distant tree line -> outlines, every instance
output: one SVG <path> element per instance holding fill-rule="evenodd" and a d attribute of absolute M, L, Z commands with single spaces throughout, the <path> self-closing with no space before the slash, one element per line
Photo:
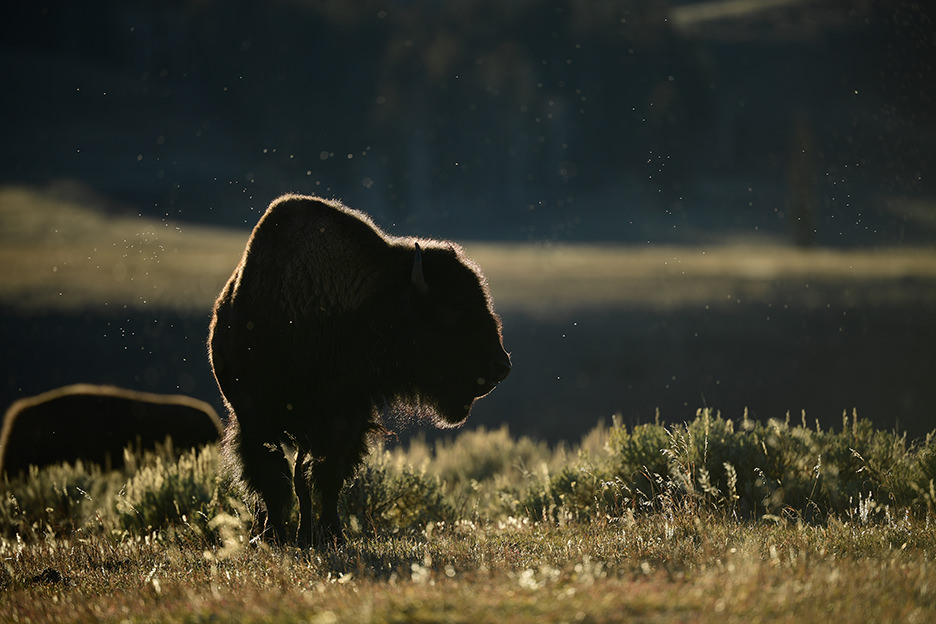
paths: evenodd
<path fill-rule="evenodd" d="M 807 173 L 793 171 L 793 179 L 819 185 L 824 174 L 849 162 L 877 175 L 904 175 L 908 158 L 922 168 L 934 155 L 913 138 L 907 126 L 933 122 L 932 87 L 894 70 L 933 72 L 918 56 L 935 45 L 920 24 L 929 16 L 903 2 L 845 3 L 829 0 L 819 3 L 812 29 L 783 29 L 724 20 L 708 31 L 679 28 L 673 12 L 690 4 L 660 0 L 575 1 L 567 0 L 364 1 L 351 3 L 332 0 L 127 2 L 102 0 L 95 2 L 12 3 L 4 7 L 7 43 L 78 57 L 117 68 L 151 84 L 152 93 L 188 91 L 213 114 L 200 122 L 207 132 L 221 128 L 243 144 L 288 187 L 309 179 L 324 181 L 349 201 L 396 221 L 445 217 L 469 222 L 493 214 L 504 223 L 522 223 L 532 211 L 548 212 L 547 224 L 559 229 L 576 215 L 576 198 L 604 191 L 607 211 L 638 209 L 672 210 L 714 175 L 754 175 L 787 184 L 795 138 L 807 136 L 818 152 Z M 771 23 L 788 23 L 792 15 L 771 15 Z M 912 175 L 898 184 L 919 185 Z M 750 36 L 736 36 L 750 26 Z"/>

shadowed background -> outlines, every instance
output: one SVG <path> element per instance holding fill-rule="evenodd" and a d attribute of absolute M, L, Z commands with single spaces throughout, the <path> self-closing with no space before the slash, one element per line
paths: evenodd
<path fill-rule="evenodd" d="M 388 231 L 462 240 L 488 274 L 515 367 L 509 380 L 478 405 L 469 425 L 508 423 L 514 432 L 572 440 L 600 420 L 620 412 L 627 422 L 688 419 L 702 404 L 723 409 L 727 416 L 794 417 L 836 426 L 844 409 L 918 435 L 931 429 L 936 393 L 936 210 L 933 175 L 936 135 L 933 9 L 907 2 L 779 1 L 619 2 L 210 2 L 156 2 L 9 2 L 0 7 L 3 139 L 0 171 L 0 404 L 70 382 L 113 383 L 142 390 L 187 393 L 220 406 L 204 348 L 210 305 L 243 249 L 248 234 L 269 201 L 283 191 L 323 194 L 368 212 Z"/>

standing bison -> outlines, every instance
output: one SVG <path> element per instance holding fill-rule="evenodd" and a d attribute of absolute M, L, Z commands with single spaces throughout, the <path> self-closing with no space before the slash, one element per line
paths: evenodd
<path fill-rule="evenodd" d="M 209 332 L 209 354 L 217 382 L 231 413 L 222 446 L 223 456 L 234 475 L 261 503 L 266 516 L 264 531 L 271 527 L 276 541 L 289 541 L 286 524 L 294 489 L 299 501 L 298 543 L 324 543 L 341 538 L 337 505 L 341 486 L 363 461 L 369 433 L 380 429 L 379 412 L 393 410 L 430 418 L 442 428 L 464 423 L 476 399 L 489 393 L 511 370 L 510 358 L 503 348 L 500 323 L 480 269 L 453 243 L 387 236 L 366 216 L 335 201 L 287 194 L 271 204 L 253 231 L 241 260 L 216 301 Z M 321 513 L 315 528 L 311 516 L 313 495 L 319 498 Z M 293 471 L 283 448 L 297 450 Z"/>

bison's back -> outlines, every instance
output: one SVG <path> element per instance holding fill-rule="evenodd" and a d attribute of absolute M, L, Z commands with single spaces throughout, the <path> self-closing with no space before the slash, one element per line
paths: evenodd
<path fill-rule="evenodd" d="M 15 402 L 6 413 L 0 438 L 0 471 L 13 475 L 25 470 L 30 465 L 42 466 L 79 460 L 114 467 L 122 465 L 123 449 L 129 445 L 138 445 L 143 449 L 150 449 L 170 436 L 176 449 L 190 448 L 218 440 L 221 424 L 215 410 L 207 403 L 180 395 L 165 395 L 137 392 L 106 386 L 80 384 L 62 388 Z"/>

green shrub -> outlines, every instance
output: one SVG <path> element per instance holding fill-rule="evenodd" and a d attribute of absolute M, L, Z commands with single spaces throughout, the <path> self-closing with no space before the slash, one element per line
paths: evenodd
<path fill-rule="evenodd" d="M 835 517 L 865 521 L 872 517 L 893 518 L 899 513 L 936 514 L 936 433 L 910 443 L 901 435 L 881 431 L 856 416 L 845 417 L 840 431 L 790 424 L 790 420 L 732 421 L 708 409 L 698 411 L 692 421 L 670 425 L 655 423 L 628 427 L 618 422 L 591 432 L 576 452 L 509 435 L 508 429 L 470 431 L 432 446 L 421 440 L 390 450 L 378 446 L 340 495 L 339 507 L 349 535 L 418 534 L 430 523 L 498 522 L 519 516 L 535 521 L 587 523 L 631 521 L 636 513 L 662 517 L 666 530 L 692 530 L 692 522 L 675 522 L 675 518 L 705 520 L 713 515 L 741 520 L 786 517 L 821 523 Z M 155 533 L 231 546 L 243 542 L 251 517 L 217 477 L 218 450 L 211 446 L 176 457 L 169 448 L 141 455 L 126 452 L 124 470 L 102 473 L 100 468 L 79 464 L 33 469 L 23 478 L 5 480 L 0 495 L 0 535 L 28 540 L 72 533 L 138 537 Z"/>
<path fill-rule="evenodd" d="M 162 530 L 178 525 L 187 525 L 203 535 L 208 534 L 208 525 L 212 518 L 223 510 L 219 506 L 217 475 L 218 454 L 216 446 L 212 445 L 189 451 L 177 459 L 163 454 L 147 454 L 138 462 L 128 455 L 129 478 L 116 497 L 116 507 L 121 528 L 136 534 Z"/>
<path fill-rule="evenodd" d="M 463 432 L 453 438 L 436 441 L 431 447 L 421 439 L 416 439 L 405 447 L 399 447 L 390 452 L 392 466 L 399 471 L 409 467 L 437 477 L 444 488 L 447 502 L 459 518 L 475 520 L 508 516 L 517 512 L 526 485 L 543 473 L 567 464 L 565 448 L 551 449 L 546 443 L 534 441 L 527 437 L 513 438 L 505 425 L 492 431 L 483 427 Z"/>
<path fill-rule="evenodd" d="M 602 521 L 623 516 L 637 503 L 633 492 L 626 483 L 617 478 L 606 468 L 592 463 L 582 456 L 576 465 L 567 465 L 546 481 L 528 487 L 523 497 L 521 506 L 526 515 L 534 520 L 583 521 L 587 522 Z"/>
<path fill-rule="evenodd" d="M 905 437 L 875 429 L 869 421 L 845 416 L 841 432 L 806 427 L 805 416 L 801 425 L 791 425 L 789 420 L 750 421 L 746 413 L 737 424 L 708 409 L 701 409 L 690 422 L 665 426 L 658 422 L 630 427 L 615 421 L 607 435 L 607 454 L 599 456 L 581 455 L 546 477 L 530 479 L 521 497 L 524 512 L 532 519 L 592 520 L 596 518 L 621 516 L 640 511 L 682 511 L 730 514 L 742 520 L 791 514 L 810 521 L 820 521 L 832 514 L 846 514 L 869 502 L 919 513 L 936 510 L 936 441 L 933 433 L 924 440 L 908 444 Z"/>
<path fill-rule="evenodd" d="M 626 425 L 616 423 L 612 426 L 609 438 L 609 450 L 613 457 L 615 476 L 632 491 L 640 494 L 645 500 L 653 497 L 658 475 L 666 476 L 669 472 L 669 460 L 664 451 L 670 447 L 670 433 L 659 423 L 638 425 L 629 431 Z"/>
<path fill-rule="evenodd" d="M 47 533 L 58 534 L 71 533 L 79 529 L 88 530 L 94 527 L 100 528 L 102 510 L 109 499 L 110 493 L 121 482 L 118 473 L 103 474 L 95 465 L 84 466 L 80 461 L 74 464 L 61 464 L 40 469 L 32 466 L 22 478 L 4 479 L 0 501 L 0 534 L 7 537 L 19 536 L 23 539 L 31 539 Z"/>
<path fill-rule="evenodd" d="M 523 477 L 543 463 L 550 463 L 553 453 L 545 443 L 534 441 L 527 437 L 514 438 L 505 425 L 495 430 L 488 430 L 483 427 L 463 433 L 449 440 L 438 441 L 435 445 L 432 466 L 434 472 L 446 483 L 455 484 L 495 480 L 501 478 L 512 480 Z"/>
<path fill-rule="evenodd" d="M 439 477 L 429 475 L 408 465 L 394 466 L 389 453 L 381 450 L 372 455 L 347 486 L 342 490 L 339 500 L 339 511 L 348 519 L 347 526 L 350 533 L 363 535 L 406 533 L 423 530 L 428 523 L 453 519 L 453 513 L 446 501 Z"/>

